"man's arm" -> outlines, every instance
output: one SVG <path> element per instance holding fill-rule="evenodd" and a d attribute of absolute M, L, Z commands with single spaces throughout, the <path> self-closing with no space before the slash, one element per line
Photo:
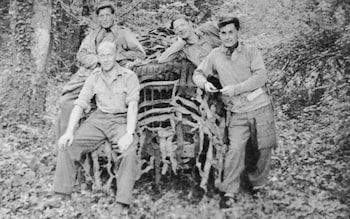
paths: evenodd
<path fill-rule="evenodd" d="M 267 81 L 267 73 L 263 60 L 262 56 L 260 52 L 257 48 L 252 48 L 250 51 L 250 65 L 252 73 L 252 75 L 246 80 L 236 85 L 234 85 L 234 95 L 237 95 L 246 92 L 255 90 L 258 88 L 262 87 Z"/>
<path fill-rule="evenodd" d="M 118 61 L 127 59 L 131 60 L 142 59 L 140 60 L 145 59 L 146 55 L 146 54 L 141 44 L 130 30 L 126 29 L 122 31 L 122 33 L 120 41 L 120 47 L 118 53 L 118 57 L 117 59 Z"/>
<path fill-rule="evenodd" d="M 83 108 L 81 106 L 77 105 L 76 104 L 73 108 L 70 116 L 68 125 L 65 133 L 73 134 L 74 132 L 74 130 L 80 119 L 83 113 Z"/>
<path fill-rule="evenodd" d="M 213 75 L 213 71 L 212 54 L 211 52 L 199 65 L 195 71 L 194 71 L 192 79 L 197 86 L 203 89 L 205 89 L 206 92 L 215 92 L 219 90 L 211 83 L 207 81 L 207 77 L 210 75 Z"/>
<path fill-rule="evenodd" d="M 129 102 L 127 114 L 127 121 L 126 132 L 130 134 L 133 134 L 135 132 L 137 121 L 138 106 L 138 102 L 136 101 L 133 101 Z"/>
<path fill-rule="evenodd" d="M 176 42 L 175 42 L 168 48 L 164 51 L 158 59 L 158 63 L 163 63 L 168 62 L 174 60 L 177 55 L 177 53 L 183 49 L 186 43 L 184 40 L 179 37 Z"/>
<path fill-rule="evenodd" d="M 138 79 L 135 73 L 134 73 L 129 76 L 129 77 L 126 82 L 127 95 L 126 99 L 126 103 L 128 106 L 127 112 L 127 116 L 126 133 L 120 138 L 118 142 L 118 146 L 121 151 L 122 152 L 126 150 L 131 144 L 133 140 L 133 135 L 135 132 L 137 121 L 138 106 L 140 87 Z"/>
<path fill-rule="evenodd" d="M 84 39 L 80 47 L 79 48 L 77 55 L 77 59 L 80 64 L 86 68 L 95 68 L 97 63 L 98 63 L 98 58 L 96 52 L 94 48 L 91 44 L 94 43 L 92 39 L 95 34 L 95 32 L 94 32 L 92 33 L 91 33 L 87 36 Z"/>
<path fill-rule="evenodd" d="M 95 81 L 95 77 L 94 75 L 90 75 L 85 82 L 83 87 L 79 95 L 78 99 L 74 101 L 74 106 L 70 116 L 67 128 L 65 132 L 60 138 L 58 142 L 58 146 L 61 150 L 66 148 L 66 147 L 71 145 L 73 141 L 73 138 L 74 130 L 80 119 L 85 109 L 86 112 L 90 110 L 90 101 L 92 98 L 94 93 L 93 90 L 93 82 Z"/>
<path fill-rule="evenodd" d="M 72 142 L 73 142 L 74 130 L 80 119 L 83 113 L 83 109 L 81 106 L 77 105 L 75 105 L 72 110 L 71 114 L 70 115 L 69 122 L 66 131 L 60 138 L 58 142 L 58 145 L 60 150 L 64 149 L 68 146 L 71 146 Z"/>

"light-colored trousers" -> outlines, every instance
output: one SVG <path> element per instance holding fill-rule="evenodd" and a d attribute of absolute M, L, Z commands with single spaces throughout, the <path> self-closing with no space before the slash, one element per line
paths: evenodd
<path fill-rule="evenodd" d="M 53 191 L 58 193 L 69 194 L 72 192 L 75 183 L 77 167 L 76 169 L 75 162 L 79 162 L 83 154 L 96 150 L 103 142 L 107 140 L 113 145 L 117 143 L 121 136 L 125 134 L 126 130 L 126 120 L 125 115 L 121 116 L 100 112 L 102 111 L 97 110 L 80 126 L 76 132 L 72 145 L 65 150 L 59 152 L 57 160 L 53 186 Z M 133 142 L 123 154 L 123 157 L 117 172 L 117 188 L 116 201 L 125 204 L 130 204 L 132 196 L 132 192 L 137 176 L 139 173 L 137 162 L 138 162 L 136 154 L 137 140 L 135 137 Z"/>
<path fill-rule="evenodd" d="M 231 113 L 231 116 L 229 124 L 229 144 L 225 155 L 224 174 L 223 180 L 218 187 L 221 192 L 236 194 L 239 190 L 241 181 L 241 175 L 245 168 L 245 164 L 246 156 L 250 156 L 250 154 L 246 154 L 246 149 L 249 139 L 252 138 L 256 140 L 258 155 L 255 162 L 255 167 L 252 171 L 248 172 L 249 180 L 253 187 L 263 186 L 267 181 L 270 168 L 272 148 L 276 146 L 276 135 L 272 105 L 270 104 L 258 109 L 247 113 Z"/>

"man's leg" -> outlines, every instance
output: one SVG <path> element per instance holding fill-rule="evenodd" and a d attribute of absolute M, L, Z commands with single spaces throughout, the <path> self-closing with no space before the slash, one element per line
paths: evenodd
<path fill-rule="evenodd" d="M 249 126 L 247 120 L 248 119 L 239 119 L 235 118 L 240 115 L 234 115 L 231 119 L 229 130 L 229 143 L 228 150 L 225 156 L 224 175 L 224 179 L 219 188 L 223 192 L 231 194 L 235 194 L 239 191 L 240 183 L 240 176 L 245 166 L 244 162 L 245 160 L 245 147 L 250 136 Z"/>
<path fill-rule="evenodd" d="M 57 193 L 67 194 L 71 193 L 75 182 L 76 174 L 76 169 L 75 162 L 80 161 L 81 157 L 83 153 L 91 152 L 101 145 L 101 144 L 106 138 L 103 132 L 97 127 L 93 117 L 95 115 L 91 115 L 91 117 L 85 122 L 82 125 L 76 132 L 72 145 L 63 151 L 59 151 L 57 161 L 56 169 L 54 179 L 53 187 L 53 191 Z"/>
<path fill-rule="evenodd" d="M 137 162 L 136 150 L 137 146 L 137 139 L 135 139 L 130 147 L 125 151 L 117 173 L 117 188 L 116 201 L 120 203 L 128 205 L 131 203 L 132 196 L 132 192 L 136 180 L 136 176 L 139 172 Z"/>
<path fill-rule="evenodd" d="M 132 197 L 132 192 L 136 179 L 137 174 L 138 175 L 139 171 L 138 169 L 136 152 L 138 140 L 136 136 L 134 136 L 134 140 L 127 150 L 122 154 L 121 162 L 117 171 L 117 188 L 116 201 L 123 204 L 129 205 L 131 201 Z M 105 129 L 108 137 L 113 145 L 117 145 L 119 139 L 125 134 L 126 130 L 126 117 L 117 117 L 114 115 L 106 115 L 108 119 L 104 124 Z"/>
<path fill-rule="evenodd" d="M 267 181 L 270 168 L 272 148 L 276 146 L 276 136 L 274 120 L 272 105 L 267 105 L 253 112 L 256 122 L 257 141 L 259 152 L 259 156 L 257 160 L 256 167 L 255 171 L 251 172 L 249 176 L 250 181 L 254 189 L 258 188 L 264 185 Z"/>
<path fill-rule="evenodd" d="M 259 150 L 260 154 L 257 162 L 255 171 L 249 174 L 249 179 L 253 187 L 253 189 L 256 188 L 256 189 L 262 186 L 267 182 L 268 178 L 269 170 L 270 170 L 271 156 L 272 148 L 266 148 Z"/>

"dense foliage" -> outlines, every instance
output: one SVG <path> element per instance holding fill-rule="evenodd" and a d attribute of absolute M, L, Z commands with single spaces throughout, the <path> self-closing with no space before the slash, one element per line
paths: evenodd
<path fill-rule="evenodd" d="M 129 214 L 131 218 L 336 218 L 349 218 L 350 194 L 349 146 L 350 142 L 350 85 L 349 71 L 350 53 L 350 0 L 302 0 L 298 1 L 282 0 L 273 1 L 265 0 L 234 1 L 164 0 L 119 0 L 114 2 L 118 8 L 116 16 L 118 22 L 132 29 L 141 36 L 159 27 L 167 27 L 171 15 L 178 12 L 186 13 L 199 23 L 225 15 L 234 14 L 242 18 L 242 39 L 263 49 L 269 71 L 270 86 L 275 100 L 279 146 L 274 152 L 270 181 L 263 192 L 255 197 L 243 194 L 235 207 L 226 211 L 219 210 L 219 195 L 210 189 L 201 201 L 197 199 L 192 175 L 185 173 L 175 176 L 169 171 L 161 180 L 158 189 L 154 189 L 154 171 L 138 180 Z M 29 24 L 32 13 L 32 1 L 17 0 L 11 7 L 21 13 L 10 15 L 10 0 L 0 1 L 1 16 L 0 25 L 0 80 L 0 122 L 0 218 L 113 218 L 114 212 L 113 195 L 89 190 L 78 185 L 71 201 L 52 204 L 49 199 L 56 154 L 53 128 L 57 110 L 57 100 L 63 84 L 76 70 L 75 55 L 82 39 L 95 24 L 94 6 L 97 0 L 53 0 L 52 11 L 52 51 L 47 73 L 47 92 L 39 102 L 34 103 L 32 94 L 38 84 L 33 82 L 29 50 L 31 28 Z M 38 120 L 45 120 L 44 128 L 36 125 Z"/>
<path fill-rule="evenodd" d="M 325 128 L 330 127 L 323 132 L 324 138 L 332 141 L 343 149 L 349 150 L 350 140 L 350 132 L 349 128 L 350 122 L 350 31 L 350 1 L 328 1 L 308 1 L 305 7 L 304 18 L 303 22 L 305 26 L 299 31 L 299 35 L 290 41 L 278 46 L 276 51 L 271 54 L 272 63 L 271 68 L 276 69 L 280 69 L 275 76 L 273 88 L 285 110 L 292 118 L 298 116 L 303 107 L 313 105 L 313 110 L 317 112 L 320 116 L 317 122 L 321 123 Z"/>

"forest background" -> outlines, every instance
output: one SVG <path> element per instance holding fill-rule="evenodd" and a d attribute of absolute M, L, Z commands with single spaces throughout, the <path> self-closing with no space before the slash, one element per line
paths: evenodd
<path fill-rule="evenodd" d="M 275 102 L 279 144 L 274 153 L 270 181 L 264 194 L 254 199 L 248 195 L 230 211 L 221 211 L 218 207 L 218 194 L 207 194 L 202 200 L 194 200 L 190 182 L 185 183 L 179 179 L 169 179 L 161 182 L 160 190 L 155 191 L 153 177 L 140 179 L 133 194 L 135 198 L 129 211 L 130 218 L 348 218 L 350 202 L 350 60 L 350 0 L 211 0 L 152 0 L 119 0 L 114 3 L 117 7 L 116 20 L 134 31 L 140 37 L 159 27 L 168 27 L 170 15 L 180 12 L 190 15 L 198 24 L 227 15 L 238 16 L 242 22 L 242 40 L 259 47 L 263 52 L 268 71 L 269 82 Z M 54 132 L 54 124 L 58 109 L 58 99 L 63 85 L 77 70 L 75 55 L 84 36 L 95 25 L 94 8 L 97 0 L 1 0 L 0 5 L 0 162 L 0 218 L 113 218 L 113 204 L 111 195 L 95 192 L 84 191 L 74 194 L 72 200 L 57 206 L 51 206 L 47 201 L 51 187 L 56 154 Z"/>

